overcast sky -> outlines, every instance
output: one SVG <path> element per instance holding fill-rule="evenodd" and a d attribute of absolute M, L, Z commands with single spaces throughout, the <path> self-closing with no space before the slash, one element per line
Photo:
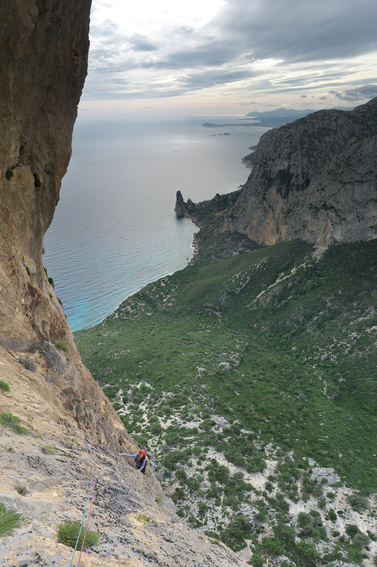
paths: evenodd
<path fill-rule="evenodd" d="M 306 108 L 353 107 L 377 96 L 377 0 L 93 0 L 90 35 L 91 43 L 88 75 L 80 108 L 80 115 L 92 116 L 100 114 L 153 116 L 206 115 L 242 115 L 254 110 L 269 110 L 282 106 L 289 108 Z"/>

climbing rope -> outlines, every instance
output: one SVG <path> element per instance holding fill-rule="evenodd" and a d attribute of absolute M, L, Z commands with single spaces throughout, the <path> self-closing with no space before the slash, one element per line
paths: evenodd
<path fill-rule="evenodd" d="M 72 567 L 75 555 L 80 537 L 85 519 L 86 514 L 88 506 L 90 499 L 90 506 L 81 548 L 78 562 L 77 567 L 81 566 L 80 565 L 81 559 L 84 547 L 86 535 L 88 530 L 94 497 L 94 491 L 96 482 L 97 464 L 96 454 L 97 452 L 110 454 L 115 456 L 122 454 L 100 449 L 96 447 L 90 447 L 94 453 L 94 457 L 92 474 L 90 486 L 88 495 L 84 511 L 82 520 L 74 549 L 69 567 Z M 89 446 L 86 442 L 84 445 Z"/>
<path fill-rule="evenodd" d="M 86 527 L 84 535 L 78 563 L 78 567 L 79 567 L 81 560 L 82 553 L 84 548 L 85 540 L 89 525 L 90 518 L 92 509 L 92 506 L 94 498 L 94 491 L 96 480 L 96 474 L 97 466 L 96 457 L 96 453 L 94 450 L 94 474 L 92 477 L 93 481 L 92 484 L 91 499 L 89 511 L 87 521 Z"/>
<path fill-rule="evenodd" d="M 78 563 L 77 567 L 79 567 L 84 546 L 86 534 L 87 534 L 94 496 L 94 491 L 96 480 L 97 461 L 96 460 L 96 450 L 94 449 L 94 460 L 93 465 L 92 476 L 88 496 L 85 507 L 82 520 L 79 531 L 75 546 L 69 567 L 72 567 L 73 562 L 76 551 L 84 522 L 86 513 L 88 506 L 90 497 L 91 497 L 90 508 L 88 516 L 87 521 L 86 527 L 84 535 Z"/>

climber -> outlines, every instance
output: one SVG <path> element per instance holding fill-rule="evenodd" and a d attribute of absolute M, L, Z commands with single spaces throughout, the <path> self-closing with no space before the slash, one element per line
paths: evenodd
<path fill-rule="evenodd" d="M 132 457 L 134 458 L 137 469 L 144 474 L 145 474 L 146 468 L 147 463 L 148 465 L 148 460 L 146 456 L 146 451 L 143 449 L 141 449 L 138 454 L 119 453 L 119 455 L 127 457 Z"/>

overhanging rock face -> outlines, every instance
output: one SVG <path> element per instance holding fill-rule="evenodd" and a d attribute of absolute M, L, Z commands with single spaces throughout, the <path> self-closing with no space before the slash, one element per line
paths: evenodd
<path fill-rule="evenodd" d="M 58 201 L 61 181 L 70 160 L 72 131 L 77 114 L 77 107 L 87 71 L 89 16 L 91 0 L 2 0 L 0 7 L 0 18 L 3 23 L 0 34 L 1 63 L 0 82 L 0 123 L 1 127 L 0 150 L 1 239 L 7 241 L 12 237 L 12 245 L 16 246 L 19 252 L 31 257 L 37 263 L 37 279 L 41 282 L 41 258 L 43 236 L 51 221 Z"/>
<path fill-rule="evenodd" d="M 87 71 L 90 0 L 4 0 L 0 6 L 1 29 L 0 34 L 1 63 L 0 86 L 0 251 L 0 344 L 5 350 L 30 361 L 31 367 L 40 370 L 42 377 L 57 387 L 56 404 L 62 404 L 81 427 L 90 429 L 100 439 L 117 444 L 122 435 L 122 425 L 104 395 L 82 363 L 61 305 L 54 293 L 42 265 L 43 236 L 51 222 L 58 199 L 62 178 L 65 173 L 70 159 L 72 130 L 77 114 L 77 108 Z M 56 344 L 64 345 L 67 352 L 57 349 Z"/>

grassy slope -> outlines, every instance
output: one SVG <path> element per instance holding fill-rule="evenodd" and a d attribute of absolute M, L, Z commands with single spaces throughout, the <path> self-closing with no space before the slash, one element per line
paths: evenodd
<path fill-rule="evenodd" d="M 375 452 L 377 433 L 376 333 L 377 329 L 377 241 L 331 247 L 320 259 L 314 259 L 312 246 L 302 242 L 288 242 L 223 258 L 227 237 L 221 234 L 216 240 L 206 239 L 195 262 L 180 272 L 151 284 L 124 302 L 113 315 L 92 329 L 75 333 L 75 338 L 85 363 L 119 409 L 128 428 L 141 443 L 146 443 L 160 461 L 159 466 L 173 482 L 175 499 L 185 516 L 194 510 L 186 504 L 189 493 L 203 500 L 195 519 L 191 513 L 191 524 L 210 528 L 236 549 L 238 544 L 226 531 L 234 518 L 230 513 L 211 523 L 205 501 L 214 515 L 216 506 L 239 508 L 241 502 L 247 502 L 250 488 L 242 485 L 242 478 L 223 471 L 213 461 L 212 468 L 220 478 L 211 478 L 211 466 L 206 459 L 208 449 L 222 453 L 245 474 L 263 470 L 266 459 L 277 459 L 278 463 L 271 481 L 279 484 L 279 491 L 292 502 L 315 496 L 322 507 L 331 507 L 325 493 L 312 478 L 308 458 L 323 467 L 332 467 L 348 486 L 365 494 L 377 491 L 377 460 Z M 225 417 L 229 426 L 219 428 L 212 419 L 215 415 Z M 280 511 L 275 497 L 268 507 Z M 203 477 L 212 485 L 208 492 L 203 487 Z M 194 476 L 186 466 L 195 468 Z M 263 491 L 264 503 L 269 495 Z M 261 500 L 258 509 L 263 513 Z"/>

